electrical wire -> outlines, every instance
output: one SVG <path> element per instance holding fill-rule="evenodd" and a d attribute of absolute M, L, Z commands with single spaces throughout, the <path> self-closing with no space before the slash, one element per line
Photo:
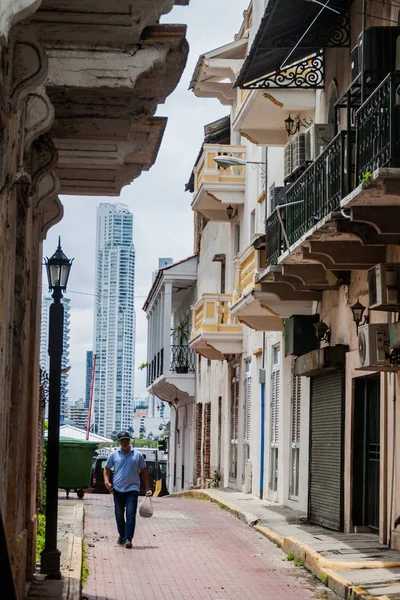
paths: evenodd
<path fill-rule="evenodd" d="M 83 292 L 74 290 L 67 289 L 67 293 L 71 293 L 81 295 L 95 297 L 97 297 L 97 294 L 87 292 Z M 149 296 L 147 295 L 135 295 L 134 297 L 135 301 L 137 299 L 141 299 L 146 298 Z M 117 299 L 115 298 L 116 297 L 104 295 L 100 297 L 103 299 Z M 42 283 L 42 287 L 47 288 L 48 288 L 48 285 Z M 164 294 L 165 295 L 172 295 L 173 293 L 174 292 L 169 292 Z"/>

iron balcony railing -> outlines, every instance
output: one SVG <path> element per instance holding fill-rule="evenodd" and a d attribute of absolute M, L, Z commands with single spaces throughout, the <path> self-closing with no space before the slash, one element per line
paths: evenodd
<path fill-rule="evenodd" d="M 400 121 L 399 117 L 400 105 L 399 87 L 400 83 L 400 71 L 389 74 L 375 90 L 358 110 L 356 116 L 357 144 L 357 164 L 356 171 L 358 179 L 357 184 L 361 182 L 368 173 L 372 173 L 377 169 L 383 167 L 400 167 L 400 149 L 399 145 L 400 135 Z"/>
<path fill-rule="evenodd" d="M 164 351 L 162 348 L 153 358 L 149 364 L 147 368 L 147 386 L 151 385 L 155 380 L 163 374 L 164 370 Z"/>
<path fill-rule="evenodd" d="M 181 373 L 195 372 L 195 351 L 188 346 L 171 345 L 170 350 L 170 372 Z M 147 387 L 160 377 L 165 374 L 164 365 L 164 349 L 161 349 L 153 358 L 147 367 Z"/>
<path fill-rule="evenodd" d="M 351 170 L 352 166 L 351 153 L 353 138 L 348 139 L 346 131 L 341 131 L 320 155 L 291 187 L 286 194 L 285 203 L 294 205 L 275 209 L 266 222 L 267 265 L 277 264 L 279 257 L 285 250 L 297 241 L 319 221 L 340 207 L 340 202 L 353 188 L 369 178 L 376 169 L 384 167 L 395 168 L 400 166 L 400 72 L 393 72 L 388 75 L 358 110 L 355 117 L 356 133 L 356 158 L 355 181 L 352 181 Z"/>
<path fill-rule="evenodd" d="M 289 189 L 286 194 L 285 204 L 294 205 L 276 209 L 266 221 L 267 265 L 276 264 L 280 254 L 294 243 L 320 220 L 339 207 L 346 190 L 346 152 L 345 154 L 347 131 L 341 131 Z"/>
<path fill-rule="evenodd" d="M 195 370 L 195 359 L 196 353 L 189 346 L 171 345 L 170 362 L 170 371 L 177 373 L 193 373 Z"/>

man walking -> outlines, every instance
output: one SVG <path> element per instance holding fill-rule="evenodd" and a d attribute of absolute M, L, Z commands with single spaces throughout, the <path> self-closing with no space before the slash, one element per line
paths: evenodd
<path fill-rule="evenodd" d="M 146 491 L 146 495 L 151 495 L 149 477 L 145 460 L 142 454 L 131 446 L 130 441 L 130 436 L 128 432 L 123 431 L 118 434 L 118 439 L 120 447 L 110 454 L 104 468 L 104 479 L 105 485 L 109 492 L 113 492 L 114 500 L 115 516 L 119 535 L 118 544 L 123 545 L 127 548 L 132 548 L 132 541 L 135 529 L 138 498 L 140 487 L 140 475 L 142 475 L 144 482 Z M 110 482 L 110 474 L 112 466 L 114 469 L 113 483 Z M 126 512 L 126 522 L 125 519 L 125 510 Z"/>

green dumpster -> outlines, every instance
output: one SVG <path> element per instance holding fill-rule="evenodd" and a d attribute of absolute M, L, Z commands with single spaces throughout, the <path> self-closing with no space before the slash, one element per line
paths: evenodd
<path fill-rule="evenodd" d="M 68 498 L 71 489 L 75 490 L 79 498 L 83 498 L 84 494 L 84 490 L 90 487 L 92 464 L 94 451 L 98 448 L 98 443 L 84 440 L 78 440 L 70 438 L 60 438 L 59 465 L 59 488 L 65 489 Z"/>

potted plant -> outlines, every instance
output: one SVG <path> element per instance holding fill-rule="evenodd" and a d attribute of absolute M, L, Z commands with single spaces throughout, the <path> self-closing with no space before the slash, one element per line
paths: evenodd
<path fill-rule="evenodd" d="M 189 348 L 188 344 L 189 340 L 189 320 L 187 319 L 181 321 L 177 327 L 173 329 L 173 334 L 174 342 L 176 345 L 174 349 L 174 364 L 176 373 L 181 374 L 187 373 L 189 368 Z"/>

